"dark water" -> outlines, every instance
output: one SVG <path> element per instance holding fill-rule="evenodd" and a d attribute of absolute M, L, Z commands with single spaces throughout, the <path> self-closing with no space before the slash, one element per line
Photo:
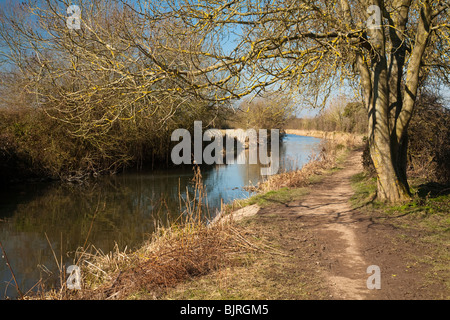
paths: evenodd
<path fill-rule="evenodd" d="M 55 276 L 58 270 L 54 255 L 66 265 L 72 264 L 75 250 L 86 243 L 94 246 L 104 252 L 109 252 L 116 245 L 122 250 L 126 247 L 131 250 L 138 247 L 154 230 L 156 223 L 163 223 L 179 215 L 184 206 L 187 188 L 192 191 L 193 169 L 172 169 L 149 172 L 128 172 L 114 176 L 102 177 L 90 183 L 81 185 L 54 183 L 37 183 L 14 186 L 0 193 L 0 238 L 21 290 L 25 292 L 35 285 L 40 278 L 49 278 L 52 271 Z M 202 169 L 202 177 L 207 193 L 207 207 L 212 218 L 220 208 L 221 202 L 228 203 L 235 199 L 248 198 L 251 194 L 242 188 L 258 182 L 263 178 L 260 174 L 261 165 L 243 165 L 234 164 L 216 166 Z M 318 150 L 321 139 L 287 135 L 280 146 L 280 171 L 301 168 Z M 0 299 L 18 296 L 10 271 L 3 257 L 0 261 Z"/>

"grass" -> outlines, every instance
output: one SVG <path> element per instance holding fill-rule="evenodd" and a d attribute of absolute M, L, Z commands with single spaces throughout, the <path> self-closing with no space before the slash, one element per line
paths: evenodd
<path fill-rule="evenodd" d="M 258 194 L 248 199 L 238 201 L 235 203 L 239 203 L 239 206 L 243 207 L 256 204 L 262 208 L 268 207 L 274 205 L 284 204 L 285 205 L 291 202 L 299 199 L 303 197 L 309 193 L 309 189 L 305 187 L 301 188 L 291 189 L 286 187 L 280 188 L 282 189 L 267 192 L 262 194 Z"/>
<path fill-rule="evenodd" d="M 376 178 L 370 177 L 364 171 L 352 177 L 352 185 L 355 193 L 351 200 L 353 207 L 362 207 L 370 211 L 383 211 L 386 216 L 391 216 L 398 215 L 407 217 L 416 223 L 420 223 L 423 226 L 428 226 L 430 231 L 441 231 L 446 232 L 450 231 L 450 218 L 449 214 L 450 210 L 450 190 L 446 186 L 435 184 L 424 184 L 414 180 L 410 183 L 413 194 L 411 201 L 398 205 L 390 205 L 375 200 L 377 191 Z"/>
<path fill-rule="evenodd" d="M 197 280 L 185 283 L 170 291 L 164 298 L 169 299 L 222 300 L 283 300 L 288 299 L 305 300 L 311 297 L 311 291 L 309 288 L 309 278 L 305 275 L 292 273 L 295 266 L 295 260 L 284 257 L 275 259 L 269 255 L 259 254 L 255 254 L 251 259 L 256 261 L 236 267 L 224 269 Z"/>
<path fill-rule="evenodd" d="M 284 233 L 290 221 L 273 216 L 265 216 L 264 218 L 256 217 L 239 222 L 240 226 L 246 231 L 245 237 L 255 244 L 256 250 L 238 254 L 235 258 L 235 264 L 215 271 L 205 276 L 182 283 L 167 292 L 163 299 L 224 300 L 303 300 L 324 298 L 322 291 L 318 290 L 322 284 L 315 270 L 311 272 L 314 267 L 309 269 L 303 268 L 311 252 L 301 251 L 302 256 L 294 255 L 285 245 L 280 238 L 280 233 Z M 301 236 L 303 231 L 299 230 L 296 236 Z"/>
<path fill-rule="evenodd" d="M 369 205 L 370 204 L 374 205 L 374 200 L 376 197 L 377 186 L 376 185 L 376 178 L 370 178 L 365 172 L 361 172 L 352 177 L 351 180 L 352 186 L 355 192 L 355 193 L 350 199 L 353 207 L 356 208 L 363 206 Z"/>

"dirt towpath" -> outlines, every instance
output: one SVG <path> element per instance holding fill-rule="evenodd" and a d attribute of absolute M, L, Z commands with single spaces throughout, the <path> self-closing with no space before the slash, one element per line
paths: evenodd
<path fill-rule="evenodd" d="M 308 282 L 321 278 L 316 290 L 318 299 L 374 300 L 383 299 L 422 299 L 441 298 L 449 292 L 443 283 L 429 281 L 430 265 L 421 261 L 437 248 L 432 244 L 416 241 L 424 232 L 398 227 L 399 217 L 393 216 L 381 216 L 359 209 L 352 209 L 350 199 L 354 193 L 351 184 L 351 178 L 362 171 L 361 152 L 353 151 L 348 157 L 340 170 L 324 177 L 322 181 L 311 185 L 309 194 L 300 200 L 261 209 L 257 215 L 264 233 L 271 232 L 270 239 L 291 254 L 298 269 L 310 275 Z M 367 273 L 368 266 L 378 266 L 380 271 L 381 289 L 368 289 L 367 282 L 373 273 Z M 267 231 L 271 228 L 277 231 Z"/>
<path fill-rule="evenodd" d="M 322 251 L 327 251 L 326 261 L 328 269 L 325 273 L 332 292 L 332 296 L 344 299 L 365 299 L 372 292 L 368 290 L 366 283 L 368 276 L 366 272 L 369 262 L 365 260 L 361 252 L 361 244 L 358 240 L 356 221 L 353 216 L 349 201 L 353 193 L 351 185 L 351 177 L 362 170 L 360 153 L 354 152 L 347 160 L 344 168 L 313 187 L 313 191 L 303 201 L 289 205 L 291 217 L 295 216 L 304 223 L 314 224 L 309 227 L 316 230 L 315 235 L 319 237 L 322 247 Z"/>
<path fill-rule="evenodd" d="M 293 207 L 291 212 L 303 220 L 314 219 L 318 230 L 319 238 L 327 237 L 323 242 L 328 244 L 322 250 L 328 250 L 327 260 L 329 269 L 326 274 L 334 296 L 344 299 L 361 299 L 368 298 L 369 291 L 366 284 L 368 276 L 366 272 L 369 262 L 365 260 L 361 252 L 361 244 L 358 240 L 357 229 L 357 222 L 353 216 L 349 201 L 353 193 L 351 185 L 351 177 L 362 170 L 360 153 L 353 153 L 346 162 L 344 169 L 325 179 L 331 181 L 325 181 L 314 187 L 314 191 L 309 194 L 305 200 Z"/>
<path fill-rule="evenodd" d="M 310 193 L 301 200 L 261 209 L 257 215 L 264 224 L 267 232 L 270 227 L 276 225 L 276 234 L 273 239 L 277 241 L 282 248 L 298 256 L 299 269 L 308 270 L 313 278 L 319 273 L 323 280 L 321 291 L 326 290 L 325 298 L 338 299 L 374 299 L 374 291 L 367 288 L 367 280 L 370 275 L 366 272 L 368 267 L 373 264 L 364 256 L 365 248 L 364 230 L 366 230 L 370 221 L 359 219 L 352 208 L 349 201 L 354 192 L 351 186 L 351 177 L 362 171 L 361 158 L 361 152 L 352 152 L 343 165 L 342 169 L 330 175 L 325 176 L 323 180 L 312 185 Z"/>

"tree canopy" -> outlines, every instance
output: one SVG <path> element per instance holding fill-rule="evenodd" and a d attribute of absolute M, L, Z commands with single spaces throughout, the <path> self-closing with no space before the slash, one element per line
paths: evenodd
<path fill-rule="evenodd" d="M 45 109 L 49 115 L 74 125 L 73 132 L 80 135 L 107 132 L 114 123 L 134 119 L 139 116 L 155 117 L 163 125 L 181 109 L 185 112 L 200 106 L 212 109 L 235 99 L 264 94 L 265 90 L 277 90 L 298 94 L 304 103 L 320 106 L 335 87 L 347 84 L 353 86 L 362 98 L 369 118 L 368 132 L 372 157 L 377 168 L 380 198 L 392 201 L 406 199 L 409 192 L 405 170 L 408 125 L 411 120 L 418 91 L 425 81 L 449 85 L 450 5 L 449 0 L 330 0 L 168 0 L 164 1 L 112 0 L 78 1 L 80 28 L 68 28 L 76 11 L 64 11 L 72 4 L 66 0 L 28 0 L 3 11 L 0 20 L 0 36 L 3 48 L 2 57 L 14 65 L 13 71 L 21 75 L 26 88 L 35 98 L 35 104 Z"/>

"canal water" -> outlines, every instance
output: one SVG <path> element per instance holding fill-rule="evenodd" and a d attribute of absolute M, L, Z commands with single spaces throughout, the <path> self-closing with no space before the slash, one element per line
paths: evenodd
<path fill-rule="evenodd" d="M 193 168 L 150 171 L 130 171 L 112 176 L 104 176 L 85 184 L 49 183 L 30 183 L 23 185 L 14 185 L 0 192 L 0 239 L 21 291 L 25 292 L 34 286 L 40 278 L 45 279 L 58 274 L 58 270 L 54 255 L 66 265 L 72 264 L 75 250 L 83 245 L 90 245 L 106 253 L 118 246 L 120 250 L 136 248 L 151 235 L 157 225 L 163 225 L 168 221 L 177 217 L 184 208 L 187 192 L 192 191 Z M 211 218 L 220 210 L 221 204 L 253 195 L 244 187 L 256 184 L 262 180 L 260 165 L 229 164 L 203 168 L 201 172 L 207 196 L 207 209 Z M 288 171 L 300 168 L 319 152 L 321 139 L 291 135 L 286 135 L 280 146 L 280 171 Z M 0 258 L 0 299 L 18 297 L 10 269 L 3 254 Z"/>

